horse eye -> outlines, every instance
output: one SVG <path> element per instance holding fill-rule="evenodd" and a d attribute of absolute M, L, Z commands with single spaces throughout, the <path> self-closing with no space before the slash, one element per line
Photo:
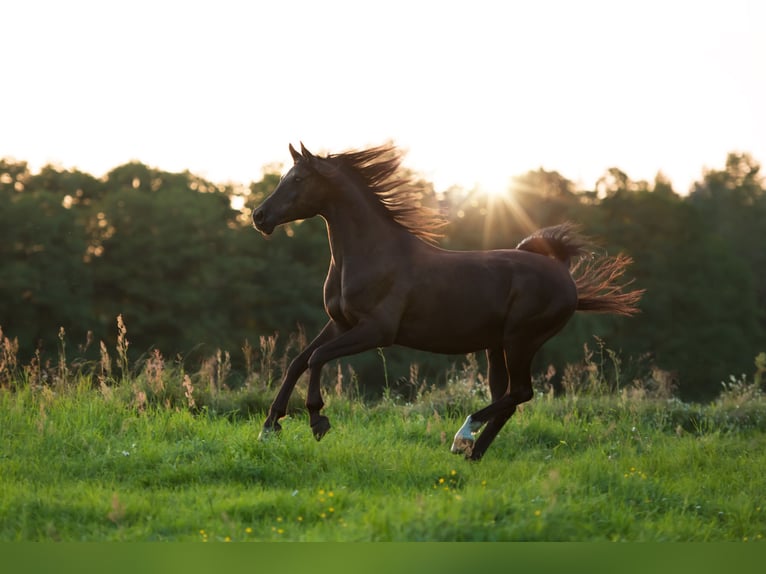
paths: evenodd
<path fill-rule="evenodd" d="M 298 175 L 294 176 L 294 180 L 296 183 L 300 183 L 301 182 L 303 178 L 300 176 L 296 176 Z"/>

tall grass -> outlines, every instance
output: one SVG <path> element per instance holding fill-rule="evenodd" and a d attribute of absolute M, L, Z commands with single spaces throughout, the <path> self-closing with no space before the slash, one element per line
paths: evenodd
<path fill-rule="evenodd" d="M 122 340 L 112 352 L 103 345 L 96 365 L 67 360 L 64 340 L 56 363 L 19 365 L 13 341 L 0 335 L 0 540 L 195 540 L 201 542 L 275 540 L 577 540 L 761 541 L 766 531 L 764 464 L 766 460 L 766 405 L 761 386 L 766 356 L 758 356 L 755 374 L 726 381 L 717 400 L 706 405 L 684 403 L 672 395 L 672 379 L 659 372 L 633 381 L 607 348 L 586 349 L 581 364 L 567 368 L 563 395 L 551 392 L 549 372 L 538 377 L 536 399 L 520 408 L 480 464 L 471 463 L 448 453 L 453 434 L 469 411 L 486 404 L 487 396 L 477 362 L 471 358 L 450 373 L 446 385 L 436 387 L 420 379 L 415 367 L 410 374 L 409 393 L 386 392 L 377 402 L 360 399 L 353 372 L 337 370 L 323 384 L 333 429 L 320 444 L 313 439 L 298 393 L 279 437 L 261 443 L 255 439 L 286 359 L 275 356 L 273 340 L 264 339 L 257 350 L 245 344 L 247 373 L 236 377 L 226 352 L 216 352 L 194 372 L 155 351 L 133 365 L 127 362 L 127 330 L 122 323 Z"/>

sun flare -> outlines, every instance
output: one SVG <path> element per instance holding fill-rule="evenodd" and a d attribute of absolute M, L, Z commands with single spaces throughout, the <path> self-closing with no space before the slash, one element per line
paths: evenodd
<path fill-rule="evenodd" d="M 477 191 L 491 200 L 497 199 L 501 200 L 511 194 L 510 186 L 508 181 L 504 181 L 502 182 L 498 180 L 477 186 Z"/>
<path fill-rule="evenodd" d="M 492 237 L 501 230 L 507 230 L 509 226 L 518 226 L 524 234 L 530 233 L 536 229 L 536 225 L 524 208 L 519 202 L 510 185 L 503 188 L 492 188 L 492 191 L 484 190 L 479 190 L 486 198 L 486 214 L 483 232 L 485 246 L 489 244 Z"/>

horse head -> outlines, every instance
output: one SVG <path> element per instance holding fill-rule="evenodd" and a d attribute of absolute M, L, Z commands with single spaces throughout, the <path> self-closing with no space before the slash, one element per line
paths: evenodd
<path fill-rule="evenodd" d="M 253 224 L 263 235 L 270 235 L 276 226 L 293 221 L 310 218 L 318 215 L 326 204 L 330 193 L 331 187 L 327 178 L 333 169 L 327 159 L 314 155 L 301 142 L 299 153 L 290 143 L 289 148 L 294 164 L 282 178 L 274 190 L 253 213 Z"/>

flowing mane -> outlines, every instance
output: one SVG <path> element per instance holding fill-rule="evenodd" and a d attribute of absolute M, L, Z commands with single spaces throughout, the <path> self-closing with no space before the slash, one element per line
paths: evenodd
<path fill-rule="evenodd" d="M 403 154 L 391 143 L 362 150 L 358 150 L 329 155 L 326 159 L 353 172 L 360 179 L 362 184 L 370 191 L 396 222 L 415 235 L 433 244 L 443 235 L 439 232 L 447 222 L 436 210 L 423 205 L 423 191 L 413 183 L 411 175 L 405 172 L 400 166 Z"/>

